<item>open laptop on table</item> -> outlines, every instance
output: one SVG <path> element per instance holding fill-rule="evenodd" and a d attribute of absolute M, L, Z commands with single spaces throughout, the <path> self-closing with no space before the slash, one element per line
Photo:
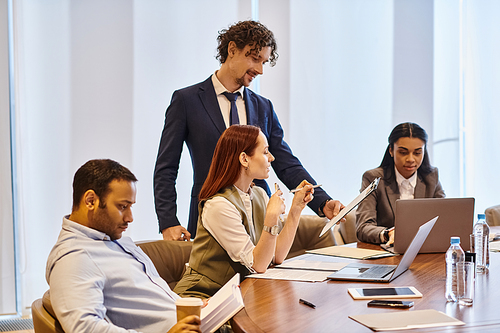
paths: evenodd
<path fill-rule="evenodd" d="M 474 219 L 474 198 L 420 198 L 422 199 L 397 200 L 395 210 L 395 224 L 394 247 L 381 246 L 386 250 L 396 253 L 404 253 L 408 247 L 413 237 L 422 223 L 422 221 L 426 221 L 435 216 L 439 216 L 439 220 L 427 238 L 419 252 L 420 253 L 445 253 L 450 245 L 450 237 L 460 237 L 461 241 L 461 245 L 464 250 L 469 250 L 469 236 L 472 232 Z"/>
<path fill-rule="evenodd" d="M 335 280 L 346 280 L 368 282 L 390 282 L 403 273 L 409 268 L 419 251 L 437 220 L 439 216 L 437 216 L 420 226 L 403 257 L 398 265 L 382 265 L 372 264 L 352 263 L 337 271 L 328 276 L 328 279 Z"/>

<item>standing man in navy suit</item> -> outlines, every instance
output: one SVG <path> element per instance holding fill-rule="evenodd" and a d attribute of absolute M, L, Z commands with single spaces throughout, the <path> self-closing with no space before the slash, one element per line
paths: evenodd
<path fill-rule="evenodd" d="M 167 110 L 154 173 L 154 186 L 155 204 L 160 230 L 165 240 L 187 240 L 195 237 L 198 215 L 198 194 L 207 176 L 215 146 L 222 132 L 233 123 L 246 124 L 258 126 L 266 136 L 269 143 L 269 150 L 275 157 L 272 167 L 279 178 L 289 189 L 293 189 L 304 179 L 313 184 L 317 184 L 294 155 L 284 139 L 284 134 L 271 101 L 247 89 L 254 78 L 263 74 L 263 66 L 269 62 L 273 67 L 278 57 L 276 41 L 272 32 L 259 22 L 253 21 L 241 21 L 219 32 L 217 58 L 221 64 L 221 68 L 205 81 L 174 92 L 170 105 Z M 176 193 L 175 186 L 182 149 L 184 141 L 187 145 L 191 156 L 194 171 L 188 229 L 181 226 L 177 217 Z M 343 206 L 339 201 L 333 200 L 322 189 L 317 188 L 314 193 L 314 199 L 308 204 L 318 215 L 333 218 Z M 264 180 L 255 180 L 255 184 L 264 188 L 270 194 L 269 188 Z"/>

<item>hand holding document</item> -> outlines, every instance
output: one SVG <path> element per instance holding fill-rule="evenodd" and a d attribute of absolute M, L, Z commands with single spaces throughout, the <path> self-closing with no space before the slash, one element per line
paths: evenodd
<path fill-rule="evenodd" d="M 343 218 L 362 201 L 377 188 L 380 178 L 381 177 L 377 178 L 368 186 L 350 203 L 346 207 L 340 211 L 338 215 L 336 216 L 326 224 L 319 236 L 319 237 L 323 236 L 326 232 L 339 222 Z"/>
<path fill-rule="evenodd" d="M 244 307 L 243 300 L 239 286 L 240 274 L 238 273 L 229 281 L 212 297 L 210 299 L 206 307 L 201 310 L 201 328 L 202 332 L 214 332 L 221 326 L 230 319 Z"/>

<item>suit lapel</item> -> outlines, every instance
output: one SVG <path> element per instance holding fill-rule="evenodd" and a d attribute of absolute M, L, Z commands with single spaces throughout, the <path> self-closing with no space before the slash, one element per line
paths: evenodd
<path fill-rule="evenodd" d="M 244 91 L 244 98 L 246 110 L 247 122 L 248 125 L 256 125 L 258 120 L 257 114 L 256 109 L 257 111 L 257 103 L 255 98 L 252 93 L 249 89 L 245 88 Z"/>
<path fill-rule="evenodd" d="M 426 185 L 422 180 L 420 177 L 421 176 L 417 174 L 417 181 L 414 192 L 414 198 L 425 198 Z"/>
<path fill-rule="evenodd" d="M 198 94 L 201 101 L 206 111 L 217 129 L 221 134 L 226 128 L 224 121 L 217 98 L 212 81 L 210 77 L 200 85 Z"/>
<path fill-rule="evenodd" d="M 397 182 L 396 181 L 391 179 L 390 183 L 387 183 L 386 187 L 386 192 L 391 208 L 394 218 L 395 216 L 395 206 L 396 200 L 400 198 L 400 195 L 399 190 L 397 186 Z"/>

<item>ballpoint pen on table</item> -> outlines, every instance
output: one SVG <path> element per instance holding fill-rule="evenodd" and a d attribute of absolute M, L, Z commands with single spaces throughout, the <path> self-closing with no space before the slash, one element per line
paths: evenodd
<path fill-rule="evenodd" d="M 299 303 L 301 303 L 314 309 L 317 306 L 315 305 L 314 304 L 303 299 L 299 299 Z"/>
<path fill-rule="evenodd" d="M 290 193 L 295 193 L 301 190 L 301 187 L 300 189 L 296 189 L 290 190 Z M 323 186 L 320 184 L 318 185 L 313 185 L 313 188 L 317 188 Z"/>

